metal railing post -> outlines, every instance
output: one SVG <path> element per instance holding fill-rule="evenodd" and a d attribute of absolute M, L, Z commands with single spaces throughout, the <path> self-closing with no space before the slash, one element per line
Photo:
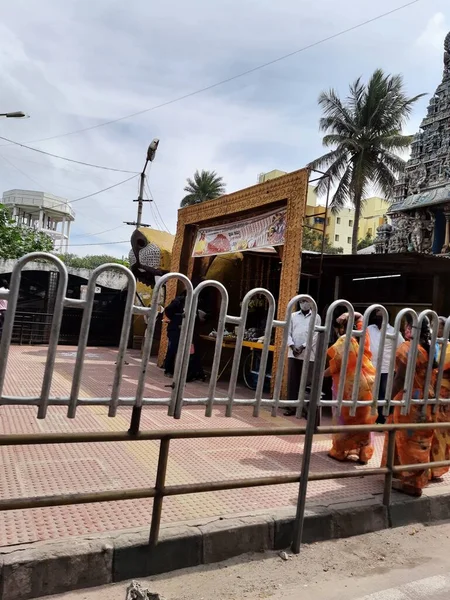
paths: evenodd
<path fill-rule="evenodd" d="M 324 354 L 325 348 L 325 333 L 323 329 L 318 335 L 310 400 L 308 410 L 308 414 L 303 451 L 302 463 L 299 486 L 299 490 L 292 546 L 292 551 L 299 555 L 303 531 L 308 481 L 313 441 L 317 420 L 317 411 L 321 396 L 325 358 Z"/>
<path fill-rule="evenodd" d="M 384 487 L 383 501 L 383 505 L 389 509 L 391 500 L 392 484 L 394 474 L 393 470 L 395 454 L 395 446 L 396 430 L 392 430 L 388 432 L 388 441 L 387 458 L 386 467 L 388 468 L 388 472 L 385 476 Z"/>
<path fill-rule="evenodd" d="M 164 494 L 166 475 L 168 462 L 170 443 L 170 437 L 163 437 L 160 443 L 160 447 L 157 470 L 155 489 L 155 495 L 153 504 L 150 533 L 149 543 L 151 547 L 155 547 L 158 542 L 160 527 Z"/>
<path fill-rule="evenodd" d="M 138 406 L 134 405 L 132 411 L 128 433 L 132 436 L 139 436 L 140 424 L 141 420 L 142 406 Z"/>

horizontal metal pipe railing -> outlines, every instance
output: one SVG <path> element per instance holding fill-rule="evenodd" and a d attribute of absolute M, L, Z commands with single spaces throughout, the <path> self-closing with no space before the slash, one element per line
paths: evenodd
<path fill-rule="evenodd" d="M 275 428 L 271 427 L 228 429 L 214 429 L 156 430 L 142 430 L 134 436 L 125 431 L 117 432 L 94 432 L 72 433 L 67 432 L 35 434 L 6 434 L 0 435 L 0 446 L 17 445 L 76 443 L 135 441 L 142 441 L 168 439 L 197 439 L 231 437 L 278 436 L 293 435 L 303 435 L 306 427 L 289 427 Z"/>
<path fill-rule="evenodd" d="M 40 400 L 39 396 L 21 397 L 3 395 L 0 399 L 0 406 L 39 406 Z M 77 406 L 109 406 L 111 401 L 110 398 L 81 398 L 77 400 Z M 153 398 L 143 398 L 141 402 L 142 406 L 170 406 L 170 398 Z M 183 398 L 183 405 L 196 406 L 207 406 L 209 402 L 208 398 Z M 253 407 L 257 405 L 256 399 L 236 398 L 233 401 L 233 406 L 240 407 Z M 48 406 L 68 406 L 70 402 L 69 397 L 51 397 L 48 401 Z M 117 406 L 133 408 L 135 405 L 135 397 L 119 397 L 117 401 Z M 450 405 L 450 399 L 432 398 L 426 404 L 434 407 Z M 293 407 L 298 408 L 298 403 L 288 400 L 277 400 L 277 408 L 289 408 Z M 329 400 L 321 400 L 320 405 L 321 408 L 330 408 L 337 407 L 337 401 Z M 274 400 L 270 399 L 262 399 L 260 402 L 260 408 L 273 408 L 274 404 Z M 213 399 L 214 407 L 228 405 L 228 399 L 223 397 Z M 373 402 L 362 401 L 358 401 L 356 407 L 372 406 Z M 423 406 L 423 400 L 412 400 L 410 405 Z M 391 408 L 397 406 L 403 406 L 402 402 L 393 400 L 390 404 Z M 340 407 L 352 407 L 352 401 L 343 401 Z M 379 401 L 378 405 L 382 407 L 387 405 L 385 401 Z M 304 404 L 309 405 L 306 399 Z"/>
<path fill-rule="evenodd" d="M 317 427 L 315 433 L 320 434 L 351 433 L 364 432 L 385 432 L 401 430 L 413 430 L 436 429 L 450 429 L 450 422 L 428 422 L 424 423 L 389 423 L 377 425 L 355 425 L 321 426 Z"/>
<path fill-rule="evenodd" d="M 263 428 L 179 430 L 142 431 L 132 436 L 127 432 L 50 433 L 42 434 L 6 434 L 0 436 L 0 446 L 8 446 L 43 444 L 78 443 L 97 443 L 129 441 L 156 441 L 186 439 L 199 439 L 233 437 L 292 436 L 305 435 L 306 427 Z M 156 487 L 67 494 L 59 494 L 41 497 L 13 498 L 0 500 L 0 510 L 14 510 L 106 502 L 154 498 L 157 493 Z M 245 478 L 164 486 L 159 492 L 162 497 L 276 485 L 298 483 L 302 480 L 301 473 L 253 478 Z M 307 481 L 315 481 L 372 476 L 450 466 L 450 460 L 399 466 L 371 468 L 361 468 L 349 470 L 309 473 Z M 413 428 L 426 429 L 435 428 L 440 429 L 449 428 L 450 423 L 434 423 L 414 424 L 405 423 L 399 424 L 340 426 L 325 426 L 316 428 L 316 434 L 343 433 L 369 431 L 390 432 Z"/>
<path fill-rule="evenodd" d="M 210 428 L 206 429 L 152 430 L 143 430 L 133 436 L 127 431 L 113 432 L 93 432 L 71 433 L 67 432 L 28 434 L 0 434 L 0 446 L 45 444 L 110 442 L 133 441 L 158 441 L 162 439 L 203 439 L 207 438 L 275 436 L 280 437 L 284 436 L 305 435 L 306 427 L 291 426 L 293 427 L 269 427 L 226 429 Z M 431 422 L 427 423 L 406 423 L 375 425 L 351 425 L 329 426 L 318 426 L 314 432 L 317 434 L 353 433 L 369 431 L 378 432 L 385 432 L 409 429 L 450 429 L 450 423 L 440 422 Z"/>
<path fill-rule="evenodd" d="M 0 500 L 0 510 L 4 511 L 95 503 L 153 498 L 156 494 L 156 488 L 134 488 L 96 492 L 69 494 L 59 494 L 50 496 L 6 499 Z M 256 478 L 246 478 L 216 481 L 212 482 L 172 485 L 164 487 L 162 497 L 174 496 L 257 487 L 298 483 L 301 481 L 301 474 L 293 474 L 291 475 L 281 475 Z M 334 479 L 358 478 L 364 476 L 386 475 L 390 472 L 386 466 L 372 469 L 362 468 L 351 470 L 310 473 L 307 481 L 320 481 Z M 392 469 L 394 473 L 429 469 L 450 466 L 450 460 L 435 462 L 397 466 Z"/>

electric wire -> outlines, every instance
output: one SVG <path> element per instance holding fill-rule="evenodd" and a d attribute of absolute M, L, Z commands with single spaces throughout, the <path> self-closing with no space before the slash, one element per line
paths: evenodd
<path fill-rule="evenodd" d="M 12 140 L 6 137 L 0 136 L 0 140 L 1 139 L 9 143 L 32 151 L 48 156 L 69 162 L 103 170 L 111 171 L 115 172 L 126 173 L 139 174 L 138 172 L 134 171 L 119 169 L 95 164 L 77 160 L 66 157 L 48 152 L 40 149 L 29 146 L 26 144 Z"/>
<path fill-rule="evenodd" d="M 302 47 L 296 50 L 278 57 L 237 74 L 198 89 L 153 106 L 136 112 L 90 126 L 44 138 L 33 140 L 29 143 L 38 143 L 86 132 L 102 127 L 120 122 L 179 102 L 216 88 L 246 76 L 280 62 L 342 36 L 417 4 L 420 0 L 413 0 L 400 6 L 330 35 Z"/>

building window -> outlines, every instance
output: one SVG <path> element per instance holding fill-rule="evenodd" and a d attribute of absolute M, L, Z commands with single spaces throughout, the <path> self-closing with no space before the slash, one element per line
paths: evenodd
<path fill-rule="evenodd" d="M 339 240 L 339 235 L 335 235 L 335 241 L 338 242 Z"/>
<path fill-rule="evenodd" d="M 352 238 L 350 237 L 347 238 L 347 243 L 350 244 L 351 244 L 352 240 Z"/>
<path fill-rule="evenodd" d="M 349 227 L 353 227 L 353 220 L 349 220 Z"/>
<path fill-rule="evenodd" d="M 338 225 L 339 224 L 341 223 L 341 218 L 339 217 L 338 216 L 336 220 Z"/>

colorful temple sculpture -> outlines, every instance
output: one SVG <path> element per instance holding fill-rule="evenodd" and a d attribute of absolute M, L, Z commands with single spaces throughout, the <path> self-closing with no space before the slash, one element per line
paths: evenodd
<path fill-rule="evenodd" d="M 378 228 L 375 244 L 377 253 L 396 253 L 413 252 L 429 254 L 450 254 L 450 32 L 444 41 L 444 70 L 442 82 L 429 102 L 427 117 L 422 121 L 420 131 L 414 138 L 411 148 L 411 156 L 395 189 L 395 199 L 388 213 L 391 223 L 385 223 Z"/>

